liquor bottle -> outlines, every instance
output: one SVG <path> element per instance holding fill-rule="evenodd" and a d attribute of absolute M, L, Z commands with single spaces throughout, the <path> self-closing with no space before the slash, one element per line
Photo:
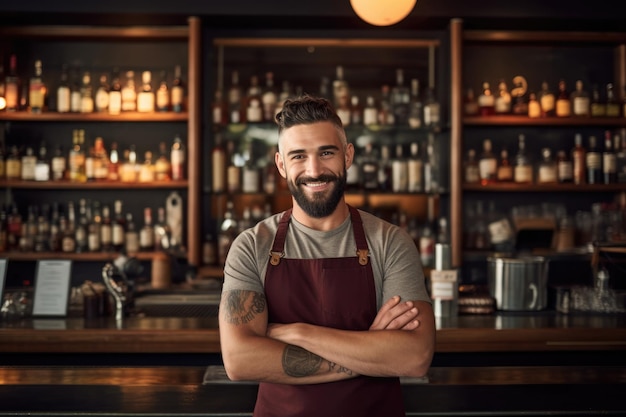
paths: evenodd
<path fill-rule="evenodd" d="M 479 106 L 476 98 L 475 93 L 473 88 L 468 88 L 464 97 L 463 103 L 464 113 L 467 116 L 475 116 L 479 114 Z"/>
<path fill-rule="evenodd" d="M 243 94 L 242 89 L 239 83 L 239 71 L 233 71 L 231 75 L 231 84 L 228 91 L 228 97 L 229 119 L 230 123 L 236 124 L 241 123 L 244 121 L 242 113 L 242 102 Z"/>
<path fill-rule="evenodd" d="M 557 162 L 557 179 L 559 183 L 573 183 L 573 166 L 572 161 L 564 150 L 559 150 L 557 153 L 556 164 Z"/>
<path fill-rule="evenodd" d="M 45 252 L 50 250 L 49 241 L 50 232 L 49 209 L 49 204 L 43 204 L 41 209 L 37 217 L 37 224 L 35 237 L 34 242 L 34 252 Z"/>
<path fill-rule="evenodd" d="M 125 248 L 126 221 L 124 217 L 122 208 L 123 204 L 121 200 L 114 200 L 114 212 L 112 224 L 112 239 L 113 249 L 118 252 L 120 252 Z"/>
<path fill-rule="evenodd" d="M 82 96 L 81 89 L 81 81 L 78 68 L 72 68 L 70 75 L 70 112 L 75 113 L 80 113 L 81 111 Z"/>
<path fill-rule="evenodd" d="M 219 89 L 214 92 L 214 99 L 211 105 L 211 112 L 212 122 L 214 126 L 227 126 L 229 118 L 228 113 L 228 108 L 226 102 L 224 101 L 223 94 L 222 90 Z"/>
<path fill-rule="evenodd" d="M 284 181 L 284 179 L 279 175 L 275 161 L 275 156 L 278 151 L 278 146 L 275 144 L 268 147 L 266 160 L 264 164 L 262 177 L 263 191 L 268 195 L 274 194 L 278 186 L 279 178 Z M 222 165 L 222 177 L 225 178 L 226 161 L 226 157 L 224 152 L 224 161 Z"/>
<path fill-rule="evenodd" d="M 600 93 L 599 89 L 597 84 L 593 84 L 592 89 L 590 103 L 590 117 L 606 117 L 606 104 L 601 100 Z"/>
<path fill-rule="evenodd" d="M 368 142 L 365 146 L 360 168 L 361 172 L 360 177 L 362 189 L 369 190 L 378 190 L 378 161 L 372 143 Z"/>
<path fill-rule="evenodd" d="M 19 107 L 20 83 L 19 78 L 17 74 L 17 59 L 15 54 L 11 54 L 9 62 L 9 71 L 5 79 L 5 89 L 6 111 L 10 112 L 17 111 Z"/>
<path fill-rule="evenodd" d="M 527 82 L 525 78 L 521 76 L 515 76 L 513 79 L 513 87 L 511 91 L 511 95 L 513 99 L 512 110 L 513 115 L 528 115 L 528 104 L 526 98 L 527 86 Z"/>
<path fill-rule="evenodd" d="M 507 149 L 502 149 L 500 154 L 500 158 L 498 162 L 496 173 L 496 182 L 512 182 L 514 178 L 513 167 L 510 161 L 508 151 Z"/>
<path fill-rule="evenodd" d="M 79 205 L 78 218 L 75 224 L 75 240 L 76 244 L 75 251 L 79 253 L 83 253 L 88 251 L 88 224 L 89 222 L 87 218 L 86 205 L 87 204 L 85 199 L 79 199 Z"/>
<path fill-rule="evenodd" d="M 566 84 L 564 80 L 560 80 L 558 86 L 559 92 L 557 97 L 555 113 L 557 117 L 570 117 L 572 112 L 570 96 L 566 88 Z"/>
<path fill-rule="evenodd" d="M 274 81 L 274 76 L 273 72 L 266 72 L 265 77 L 265 86 L 262 93 L 263 121 L 270 123 L 274 122 L 275 115 L 278 98 L 278 93 L 275 86 Z"/>
<path fill-rule="evenodd" d="M 174 77 L 172 82 L 171 91 L 171 97 L 170 102 L 172 111 L 178 113 L 183 112 L 185 108 L 185 84 L 182 77 L 182 72 L 181 65 L 175 65 L 174 72 Z"/>
<path fill-rule="evenodd" d="M 155 179 L 155 169 L 153 161 L 153 155 L 151 151 L 146 151 L 144 154 L 144 160 L 140 167 L 138 175 L 138 181 L 144 183 L 152 183 Z"/>
<path fill-rule="evenodd" d="M 482 185 L 487 185 L 492 183 L 496 181 L 497 160 L 495 156 L 492 151 L 492 143 L 490 139 L 485 139 L 483 142 L 483 151 L 479 159 L 479 171 L 480 181 Z"/>
<path fill-rule="evenodd" d="M 160 76 L 159 85 L 156 91 L 156 96 L 155 100 L 156 106 L 156 110 L 160 112 L 166 112 L 170 110 L 170 93 L 167 81 L 167 75 L 165 71 L 161 71 Z"/>
<path fill-rule="evenodd" d="M 350 96 L 349 87 L 348 83 L 345 79 L 344 68 L 339 64 L 336 68 L 336 74 L 332 84 L 333 92 L 333 103 L 336 109 L 340 107 L 341 102 L 345 102 L 349 101 L 348 97 Z"/>
<path fill-rule="evenodd" d="M 543 81 L 541 85 L 541 89 L 538 94 L 538 100 L 540 104 L 541 112 L 541 117 L 552 117 L 556 115 L 555 106 L 556 100 L 554 95 L 550 89 L 549 89 L 547 81 Z"/>
<path fill-rule="evenodd" d="M 430 86 L 432 87 L 427 88 L 423 106 L 424 111 L 423 114 L 423 118 L 424 126 L 432 130 L 437 130 L 440 126 L 440 104 L 435 94 L 434 87 Z"/>
<path fill-rule="evenodd" d="M 76 231 L 77 223 L 75 207 L 73 200 L 67 203 L 67 222 L 66 233 L 64 237 L 63 246 L 63 251 L 66 252 L 71 248 L 71 252 L 75 252 L 77 247 L 76 236 Z"/>
<path fill-rule="evenodd" d="M 350 108 L 349 106 L 350 117 L 349 124 L 355 126 L 361 126 L 363 123 L 363 111 L 358 95 L 353 95 L 350 100 Z"/>
<path fill-rule="evenodd" d="M 126 213 L 126 226 L 124 236 L 124 248 L 127 254 L 133 254 L 139 252 L 140 248 L 139 237 L 139 232 L 136 227 L 133 217 L 132 213 L 128 212 L 130 213 Z"/>
<path fill-rule="evenodd" d="M 35 180 L 35 173 L 36 163 L 37 159 L 31 146 L 27 146 L 24 154 L 21 159 L 21 179 L 27 181 Z"/>
<path fill-rule="evenodd" d="M 423 266 L 429 268 L 434 266 L 434 253 L 436 232 L 435 231 L 436 227 L 435 222 L 435 200 L 433 196 L 428 196 L 427 207 L 427 217 L 422 228 L 419 240 L 419 247 L 420 259 Z"/>
<path fill-rule="evenodd" d="M 181 139 L 180 135 L 176 135 L 173 142 L 170 153 L 170 159 L 172 175 L 172 180 L 178 181 L 186 178 L 185 168 L 186 166 L 185 162 L 186 160 L 186 151 L 185 146 Z"/>
<path fill-rule="evenodd" d="M 52 158 L 51 163 L 52 179 L 56 181 L 66 179 L 67 160 L 65 154 L 64 154 L 62 145 L 58 145 L 55 149 L 54 155 Z"/>
<path fill-rule="evenodd" d="M 572 106 L 572 112 L 573 116 L 583 116 L 588 117 L 590 114 L 590 98 L 588 92 L 584 88 L 582 80 L 576 80 L 576 87 L 575 91 L 571 93 L 570 99 Z"/>
<path fill-rule="evenodd" d="M 498 91 L 495 96 L 494 103 L 494 112 L 499 115 L 511 113 L 512 107 L 511 95 L 508 90 L 505 80 L 500 80 L 498 84 Z"/>
<path fill-rule="evenodd" d="M 361 156 L 362 148 L 355 146 L 354 151 L 354 156 L 351 164 L 348 168 L 346 174 L 346 189 L 352 191 L 358 191 L 361 186 L 361 172 L 362 154 Z"/>
<path fill-rule="evenodd" d="M 71 91 L 69 81 L 68 67 L 64 64 L 62 68 L 59 85 L 58 85 L 56 93 L 56 111 L 60 113 L 66 113 L 70 112 L 71 108 L 70 106 L 71 102 Z"/>
<path fill-rule="evenodd" d="M 136 182 L 138 175 L 137 156 L 135 144 L 131 144 L 128 149 L 124 150 L 124 158 L 118 170 L 121 182 Z"/>
<path fill-rule="evenodd" d="M 234 141 L 230 139 L 227 143 L 227 153 L 229 162 L 226 171 L 226 184 L 228 193 L 236 193 L 241 191 L 241 171 L 243 163 L 242 164 L 243 159 L 238 152 Z"/>
<path fill-rule="evenodd" d="M 218 260 L 221 266 L 225 263 L 227 255 L 231 245 L 237 234 L 238 228 L 238 223 L 235 215 L 233 202 L 229 200 L 226 205 L 224 216 L 220 224 L 218 238 Z"/>
<path fill-rule="evenodd" d="M 482 91 L 479 95 L 477 100 L 479 109 L 480 116 L 490 116 L 495 114 L 495 98 L 491 90 L 489 82 L 484 81 L 482 87 Z"/>
<path fill-rule="evenodd" d="M 370 95 L 366 99 L 366 104 L 363 110 L 363 124 L 370 127 L 378 124 L 378 120 L 379 118 L 378 113 L 378 109 L 376 105 L 374 97 Z"/>
<path fill-rule="evenodd" d="M 526 151 L 525 136 L 524 134 L 519 134 L 518 139 L 518 151 L 515 157 L 514 170 L 514 182 L 517 183 L 526 183 L 526 184 L 534 182 L 533 167 L 532 161 Z"/>
<path fill-rule="evenodd" d="M 160 142 L 159 147 L 159 156 L 155 162 L 154 166 L 155 174 L 155 179 L 158 181 L 171 181 L 171 165 L 170 161 L 168 157 L 167 148 L 167 144 L 164 142 Z"/>
<path fill-rule="evenodd" d="M 103 181 L 108 179 L 109 169 L 109 162 L 106 150 L 104 145 L 104 141 L 102 137 L 98 137 L 94 140 L 93 155 L 93 168 L 94 180 L 99 181 Z"/>
<path fill-rule="evenodd" d="M 440 183 L 439 176 L 440 172 L 439 167 L 440 166 L 439 159 L 439 153 L 435 145 L 435 136 L 432 132 L 428 134 L 426 146 L 426 154 L 424 164 L 424 192 L 429 193 L 438 193 L 440 190 Z"/>
<path fill-rule="evenodd" d="M 149 207 L 144 207 L 144 223 L 139 233 L 139 251 L 150 251 L 154 250 L 154 243 L 155 233 L 153 224 L 152 209 Z"/>
<path fill-rule="evenodd" d="M 111 218 L 110 209 L 109 205 L 103 205 L 102 210 L 102 221 L 100 227 L 100 242 L 102 250 L 106 252 L 110 252 L 113 251 L 113 226 Z"/>
<path fill-rule="evenodd" d="M 378 165 L 379 167 L 377 176 L 378 186 L 379 190 L 388 192 L 392 190 L 392 169 L 390 156 L 390 149 L 389 145 L 383 144 L 380 150 L 380 161 Z"/>
<path fill-rule="evenodd" d="M 92 91 L 91 80 L 91 76 L 89 72 L 84 72 L 82 77 L 81 92 L 81 96 L 80 113 L 92 113 L 94 110 L 94 101 Z"/>
<path fill-rule="evenodd" d="M 319 95 L 319 96 L 328 100 L 332 103 L 333 99 L 331 91 L 331 85 L 330 78 L 326 76 L 322 76 L 320 80 Z"/>
<path fill-rule="evenodd" d="M 87 182 L 91 182 L 95 181 L 94 159 L 94 147 L 91 145 L 87 145 L 85 148 L 85 175 Z"/>
<path fill-rule="evenodd" d="M 42 142 L 40 145 L 37 160 L 36 159 L 34 178 L 37 181 L 50 181 L 50 164 L 48 160 L 47 152 L 47 148 L 45 142 Z"/>
<path fill-rule="evenodd" d="M 112 142 L 108 160 L 107 180 L 112 181 L 119 181 L 120 177 L 119 173 L 120 163 L 120 159 L 117 142 Z"/>
<path fill-rule="evenodd" d="M 217 133 L 215 136 L 215 144 L 211 152 L 212 172 L 212 192 L 217 193 L 223 193 L 226 188 L 226 168 L 227 158 L 226 151 L 223 146 L 222 134 Z"/>
<path fill-rule="evenodd" d="M 259 123 L 263 121 L 264 112 L 261 93 L 261 89 L 259 85 L 259 78 L 254 74 L 250 79 L 250 84 L 244 101 L 245 109 L 245 118 L 244 122 L 249 123 Z"/>
<path fill-rule="evenodd" d="M 109 92 L 108 112 L 112 115 L 117 115 L 121 113 L 122 109 L 122 88 L 119 71 L 117 68 L 113 70 L 111 80 L 111 84 Z"/>
<path fill-rule="evenodd" d="M 415 78 L 411 80 L 411 92 L 410 97 L 409 108 L 408 123 L 410 128 L 414 129 L 418 129 L 422 127 L 423 123 L 423 103 L 421 97 L 419 80 Z"/>
<path fill-rule="evenodd" d="M 343 126 L 346 127 L 350 125 L 351 121 L 351 115 L 350 98 L 345 96 L 339 97 L 339 103 L 337 108 L 336 106 L 336 112 L 341 121 Z"/>
<path fill-rule="evenodd" d="M 6 169 L 6 179 L 10 180 L 21 179 L 22 174 L 21 159 L 19 148 L 14 145 L 11 147 L 5 163 Z"/>
<path fill-rule="evenodd" d="M 542 159 L 539 164 L 538 169 L 537 182 L 543 184 L 558 183 L 557 166 L 555 161 L 552 157 L 552 151 L 548 148 L 543 148 L 541 151 Z"/>
<path fill-rule="evenodd" d="M 385 84 L 381 86 L 381 94 L 379 102 L 378 115 L 378 124 L 382 126 L 393 125 L 395 124 L 394 116 L 391 108 L 389 94 L 390 96 L 390 90 L 389 86 Z"/>
<path fill-rule="evenodd" d="M 73 132 L 73 145 L 70 150 L 68 159 L 69 175 L 69 180 L 75 182 L 86 182 L 85 163 L 86 155 L 83 148 L 84 138 L 84 130 L 81 135 L 81 130 L 75 129 Z"/>
<path fill-rule="evenodd" d="M 56 200 L 52 203 L 52 207 L 50 217 L 50 225 L 48 241 L 48 247 L 50 251 L 55 252 L 60 252 L 62 248 L 62 237 L 60 221 L 61 214 L 59 204 Z"/>
<path fill-rule="evenodd" d="M 74 253 L 76 249 L 76 244 L 74 232 L 73 228 L 69 221 L 66 217 L 62 215 L 59 220 L 60 230 L 61 236 L 61 251 L 65 253 Z"/>
<path fill-rule="evenodd" d="M 410 155 L 407 164 L 407 170 L 408 192 L 420 192 L 424 190 L 423 183 L 423 176 L 424 172 L 423 162 L 419 153 L 419 144 L 416 142 L 412 142 L 410 146 Z"/>
<path fill-rule="evenodd" d="M 104 113 L 108 111 L 110 99 L 110 87 L 108 83 L 108 78 L 106 74 L 101 74 L 99 80 L 99 84 L 95 94 L 95 99 L 94 103 L 96 112 Z"/>
<path fill-rule="evenodd" d="M 476 183 L 480 183 L 480 175 L 478 162 L 476 156 L 476 151 L 473 149 L 468 149 L 467 157 L 464 163 L 464 182 L 469 184 Z"/>
<path fill-rule="evenodd" d="M 138 94 L 137 95 L 137 112 L 148 113 L 155 111 L 155 94 L 151 84 L 151 80 L 152 76 L 150 71 L 142 71 L 142 85 Z"/>
<path fill-rule="evenodd" d="M 617 182 L 617 158 L 616 153 L 613 146 L 613 140 L 611 136 L 611 132 L 607 130 L 605 133 L 605 139 L 604 150 L 602 154 L 602 160 L 603 182 L 605 184 L 612 184 Z"/>
<path fill-rule="evenodd" d="M 575 143 L 571 153 L 572 154 L 573 182 L 576 184 L 586 184 L 586 151 L 583 145 L 583 141 L 582 134 L 578 133 L 575 136 Z"/>
<path fill-rule="evenodd" d="M 392 172 L 392 192 L 404 192 L 408 191 L 408 164 L 403 154 L 403 148 L 402 144 L 396 144 L 396 153 L 395 158 L 393 158 L 391 162 Z"/>
<path fill-rule="evenodd" d="M 529 92 L 528 111 L 528 117 L 531 118 L 537 118 L 541 117 L 541 107 L 539 101 L 538 101 L 535 93 L 531 92 L 530 94 Z"/>
<path fill-rule="evenodd" d="M 137 111 L 137 91 L 135 81 L 135 75 L 134 71 L 130 70 L 126 72 L 126 79 L 121 91 L 121 97 L 122 101 L 121 110 L 124 112 L 132 112 Z"/>
<path fill-rule="evenodd" d="M 621 184 L 626 183 L 626 136 L 622 129 L 622 135 L 616 134 L 614 137 L 613 148 L 616 155 L 616 162 L 617 182 Z"/>
<path fill-rule="evenodd" d="M 585 161 L 587 177 L 587 184 L 600 184 L 603 182 L 602 165 L 602 157 L 601 153 L 598 148 L 597 143 L 597 138 L 594 136 L 590 136 L 588 142 L 588 146 L 587 151 L 585 157 Z"/>
<path fill-rule="evenodd" d="M 28 99 L 31 113 L 42 113 L 44 109 L 46 90 L 46 86 L 43 81 L 42 76 L 42 60 L 36 60 L 34 66 L 34 74 L 29 83 L 29 95 Z"/>
<path fill-rule="evenodd" d="M 88 248 L 89 252 L 97 252 L 102 250 L 101 236 L 102 216 L 101 207 L 99 201 L 95 201 L 92 203 L 92 207 L 88 207 L 88 210 L 91 210 L 92 214 L 87 216 L 89 221 L 87 234 Z"/>
<path fill-rule="evenodd" d="M 606 117 L 620 117 L 622 113 L 621 114 L 620 104 L 617 99 L 614 89 L 614 85 L 611 83 L 606 84 Z"/>
<path fill-rule="evenodd" d="M 278 114 L 282 109 L 283 105 L 285 101 L 286 100 L 292 96 L 291 85 L 289 81 L 284 79 L 281 86 L 281 90 L 278 97 L 278 102 L 276 108 L 276 114 Z M 332 98 L 330 100 L 332 103 Z"/>
<path fill-rule="evenodd" d="M 165 207 L 157 207 L 157 220 L 154 226 L 154 250 L 157 251 L 168 249 L 170 246 L 170 237 L 171 233 L 170 228 L 165 219 Z"/>
<path fill-rule="evenodd" d="M 396 125 L 404 126 L 408 125 L 409 104 L 411 97 L 410 90 L 404 83 L 404 71 L 401 69 L 396 69 L 396 85 L 391 89 L 390 96 L 390 103 Z"/>

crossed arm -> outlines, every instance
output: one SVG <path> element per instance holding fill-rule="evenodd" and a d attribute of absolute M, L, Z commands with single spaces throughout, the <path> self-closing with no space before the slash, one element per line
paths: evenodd
<path fill-rule="evenodd" d="M 236 290 L 225 292 L 222 296 L 219 318 L 221 347 L 225 369 L 232 380 L 250 380 L 292 384 L 307 384 L 328 382 L 351 378 L 358 375 L 381 376 L 423 376 L 430 365 L 434 351 L 435 333 L 434 318 L 431 305 L 421 301 L 401 301 L 399 297 L 393 297 L 385 303 L 367 331 L 346 331 L 302 323 L 284 324 L 268 324 L 265 296 L 258 292 Z"/>

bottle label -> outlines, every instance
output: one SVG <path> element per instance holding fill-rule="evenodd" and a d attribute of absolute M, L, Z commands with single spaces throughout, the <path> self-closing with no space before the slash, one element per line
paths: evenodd
<path fill-rule="evenodd" d="M 589 98 L 585 97 L 576 97 L 573 101 L 573 111 L 574 115 L 582 116 L 586 116 L 589 115 L 590 102 Z"/>
<path fill-rule="evenodd" d="M 602 165 L 604 174 L 605 173 L 615 173 L 617 170 L 617 164 L 616 155 L 611 153 L 607 153 L 603 155 L 603 160 Z"/>
<path fill-rule="evenodd" d="M 479 162 L 479 171 L 481 179 L 491 179 L 495 178 L 496 171 L 497 167 L 497 163 L 496 159 L 492 158 L 485 159 L 481 159 Z"/>
<path fill-rule="evenodd" d="M 155 97 L 153 93 L 149 92 L 142 92 L 138 94 L 137 101 L 137 112 L 153 112 L 155 108 Z"/>
<path fill-rule="evenodd" d="M 572 180 L 573 176 L 573 167 L 571 162 L 567 161 L 563 161 L 558 163 L 557 167 L 558 173 L 558 178 L 560 182 L 567 182 Z"/>
<path fill-rule="evenodd" d="M 101 227 L 100 231 L 100 235 L 101 243 L 104 245 L 108 245 L 112 243 L 112 227 L 108 224 L 103 224 Z"/>
<path fill-rule="evenodd" d="M 547 113 L 553 111 L 555 108 L 555 98 L 553 94 L 546 94 L 541 97 L 540 101 L 540 105 L 542 110 Z"/>
<path fill-rule="evenodd" d="M 408 163 L 408 192 L 420 192 L 423 187 L 423 164 L 421 160 L 410 160 Z"/>
<path fill-rule="evenodd" d="M 109 94 L 106 90 L 102 89 L 99 89 L 96 94 L 95 99 L 95 104 L 97 111 L 106 111 L 109 105 Z"/>
<path fill-rule="evenodd" d="M 569 117 L 571 114 L 571 104 L 569 100 L 562 99 L 558 99 L 556 103 L 556 115 L 559 117 Z"/>
<path fill-rule="evenodd" d="M 431 280 L 431 299 L 450 300 L 454 300 L 457 296 L 457 292 L 458 270 L 432 270 L 430 278 Z"/>
<path fill-rule="evenodd" d="M 474 165 L 467 167 L 465 171 L 465 182 L 470 183 L 476 183 L 480 181 L 480 178 L 478 166 Z"/>
<path fill-rule="evenodd" d="M 125 233 L 124 228 L 121 226 L 123 225 L 115 224 L 112 229 L 112 243 L 115 245 L 123 245 L 124 243 Z"/>
<path fill-rule="evenodd" d="M 592 169 L 596 170 L 601 168 L 601 156 L 599 152 L 588 152 L 586 155 L 586 163 L 587 169 Z"/>
<path fill-rule="evenodd" d="M 511 166 L 499 166 L 497 170 L 497 175 L 496 177 L 497 181 L 505 182 L 508 181 L 512 181 L 513 179 L 513 167 Z"/>
<path fill-rule="evenodd" d="M 57 112 L 61 113 L 65 113 L 71 111 L 70 102 L 70 91 L 69 87 L 63 86 L 58 88 L 57 93 Z"/>
<path fill-rule="evenodd" d="M 125 247 L 127 252 L 130 253 L 135 253 L 139 251 L 139 238 L 138 233 L 134 232 L 130 232 L 125 234 Z"/>
<path fill-rule="evenodd" d="M 533 167 L 524 165 L 522 166 L 516 166 L 514 170 L 514 178 L 515 182 L 522 183 L 527 183 L 532 182 L 533 177 L 532 172 L 532 168 Z"/>
<path fill-rule="evenodd" d="M 552 166 L 540 166 L 538 172 L 538 183 L 552 183 L 557 182 L 557 170 Z"/>
<path fill-rule="evenodd" d="M 120 91 L 111 91 L 109 94 L 109 99 L 108 108 L 109 114 L 118 114 L 121 112 L 122 108 L 122 95 Z"/>

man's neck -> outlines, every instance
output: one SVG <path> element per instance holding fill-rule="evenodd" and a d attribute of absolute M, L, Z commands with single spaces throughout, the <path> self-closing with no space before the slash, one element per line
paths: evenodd
<path fill-rule="evenodd" d="M 293 201 L 293 205 L 292 216 L 301 224 L 311 229 L 321 231 L 328 231 L 333 230 L 341 225 L 349 215 L 349 209 L 344 199 L 342 199 L 337 206 L 337 208 L 328 216 L 321 218 L 310 217 L 304 210 Z"/>

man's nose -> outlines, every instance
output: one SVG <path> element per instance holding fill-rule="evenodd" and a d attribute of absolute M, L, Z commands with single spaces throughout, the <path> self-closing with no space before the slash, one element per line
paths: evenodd
<path fill-rule="evenodd" d="M 319 176 L 322 172 L 323 168 L 322 163 L 320 159 L 316 157 L 312 157 L 307 159 L 307 175 L 311 177 L 315 177 Z"/>

